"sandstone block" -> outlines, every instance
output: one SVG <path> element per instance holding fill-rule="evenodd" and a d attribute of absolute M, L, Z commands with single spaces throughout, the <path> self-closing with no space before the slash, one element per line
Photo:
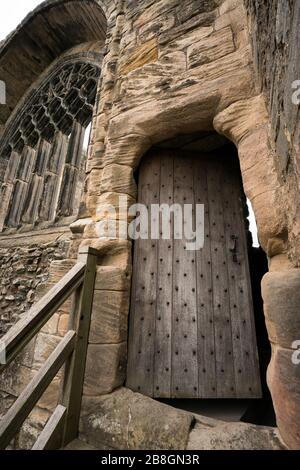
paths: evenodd
<path fill-rule="evenodd" d="M 84 386 L 84 395 L 91 396 L 97 396 L 109 393 L 124 383 L 126 371 L 126 358 L 127 344 L 126 342 L 118 344 L 107 344 L 99 345 L 89 344 L 88 349 Z"/>
<path fill-rule="evenodd" d="M 131 269 L 123 269 L 118 267 L 110 266 L 100 266 L 97 268 L 97 272 L 95 284 L 95 290 L 119 291 L 128 291 L 130 287 L 131 277 Z"/>
<path fill-rule="evenodd" d="M 288 270 L 293 269 L 293 265 L 291 262 L 288 258 L 286 254 L 279 254 L 274 256 L 270 259 L 269 266 L 269 270 L 270 272 L 279 271 L 284 271 Z"/>
<path fill-rule="evenodd" d="M 225 14 L 225 13 L 234 9 L 241 5 L 239 0 L 226 0 L 224 1 L 223 1 L 219 8 L 220 14 L 221 15 Z"/>
<path fill-rule="evenodd" d="M 37 405 L 39 407 L 42 409 L 47 410 L 53 412 L 56 407 L 58 403 L 59 395 L 61 388 L 61 381 L 60 377 L 55 377 L 39 401 Z"/>
<path fill-rule="evenodd" d="M 68 332 L 69 326 L 69 318 L 70 318 L 69 314 L 64 314 L 64 313 L 60 315 L 58 324 L 57 333 L 60 336 L 66 336 L 64 335 Z"/>
<path fill-rule="evenodd" d="M 281 450 L 285 448 L 279 437 L 278 429 L 270 427 L 253 425 L 251 424 L 238 422 L 234 423 L 227 423 L 215 420 L 211 420 L 210 425 L 202 424 L 200 417 L 190 434 L 187 449 L 192 451 L 199 450 Z"/>
<path fill-rule="evenodd" d="M 132 256 L 131 249 L 132 246 L 130 241 L 126 240 L 111 239 L 103 240 L 87 239 L 81 242 L 80 247 L 89 246 L 98 250 L 99 253 L 98 258 L 98 264 L 101 266 L 113 266 L 118 267 L 122 269 L 127 269 L 131 264 L 131 260 Z"/>
<path fill-rule="evenodd" d="M 23 425 L 18 436 L 17 441 L 18 448 L 25 450 L 31 450 L 33 446 L 40 434 L 47 422 L 50 416 L 49 412 L 36 407 L 31 413 Z"/>
<path fill-rule="evenodd" d="M 36 340 L 35 347 L 35 351 L 34 355 L 33 366 L 35 369 L 39 369 L 45 362 L 56 347 L 61 340 L 59 337 L 43 333 L 39 333 Z"/>
<path fill-rule="evenodd" d="M 5 415 L 14 402 L 15 401 L 15 397 L 11 395 L 4 392 L 0 391 L 0 418 Z"/>
<path fill-rule="evenodd" d="M 119 75 L 126 75 L 130 72 L 152 62 L 155 62 L 158 58 L 158 52 L 157 43 L 156 39 L 152 39 L 137 47 L 131 52 L 128 51 L 125 57 L 121 60 L 121 64 L 119 70 Z"/>
<path fill-rule="evenodd" d="M 86 226 L 90 223 L 91 223 L 91 218 L 85 218 L 83 219 L 79 219 L 74 222 L 70 225 L 70 230 L 71 230 L 73 234 L 81 234 L 83 233 Z"/>
<path fill-rule="evenodd" d="M 195 43 L 188 47 L 187 52 L 188 68 L 196 67 L 206 63 L 212 62 L 222 57 L 235 51 L 235 47 L 231 27 L 227 27 Z"/>
<path fill-rule="evenodd" d="M 293 350 L 281 348 L 276 345 L 273 349 L 271 362 L 268 369 L 267 378 L 276 414 L 277 422 L 281 437 L 290 450 L 300 450 L 300 424 L 299 420 L 300 412 L 300 365 L 293 364 L 292 359 Z"/>
<path fill-rule="evenodd" d="M 289 270 L 274 272 L 270 272 L 265 275 L 262 282 L 262 295 L 264 302 L 264 310 L 269 337 L 271 342 L 286 348 L 291 348 L 292 342 L 300 338 L 300 269 L 291 269 Z"/>
<path fill-rule="evenodd" d="M 267 123 L 268 116 L 264 99 L 262 95 L 257 96 L 246 100 L 241 100 L 234 103 L 215 116 L 214 121 L 214 127 L 219 133 L 223 134 L 238 145 L 239 143 L 251 130 Z"/>
<path fill-rule="evenodd" d="M 89 443 L 96 446 L 105 444 L 109 447 L 121 450 L 178 450 L 186 448 L 189 432 L 193 419 L 192 415 L 166 405 L 125 388 L 122 388 L 109 395 L 93 399 L 85 397 L 83 401 L 81 425 L 81 430 L 87 437 Z"/>
<path fill-rule="evenodd" d="M 159 17 L 155 22 L 151 22 L 142 26 L 139 30 L 139 34 L 140 38 L 143 43 L 152 39 L 156 36 L 158 36 L 174 27 L 176 23 L 176 19 L 174 14 L 170 13 Z"/>
<path fill-rule="evenodd" d="M 96 217 L 98 221 L 105 218 L 115 220 L 130 220 L 134 217 L 129 217 L 128 212 L 129 208 L 137 201 L 132 197 L 126 194 L 115 193 L 113 192 L 103 193 L 98 199 L 97 204 Z"/>
<path fill-rule="evenodd" d="M 108 164 L 113 163 L 117 163 L 122 162 L 122 164 L 135 168 L 136 168 L 141 157 L 151 146 L 150 140 L 138 134 L 130 134 L 116 139 L 108 139 L 105 155 L 105 160 Z"/>
<path fill-rule="evenodd" d="M 35 373 L 32 369 L 24 366 L 20 365 L 15 361 L 10 365 L 9 365 L 1 375 L 0 386 L 1 391 L 13 396 L 18 397 L 28 384 L 33 377 Z"/>
<path fill-rule="evenodd" d="M 135 199 L 136 195 L 136 184 L 133 175 L 133 169 L 127 166 L 115 164 L 112 164 L 105 167 L 103 171 L 101 183 L 101 193 L 110 192 L 114 192 L 123 194 L 127 194 Z"/>
<path fill-rule="evenodd" d="M 127 292 L 107 291 L 95 291 L 94 298 L 89 342 L 93 344 L 115 344 L 127 340 L 127 328 L 129 304 L 129 295 Z"/>
<path fill-rule="evenodd" d="M 44 326 L 41 330 L 42 333 L 45 333 L 51 335 L 56 335 L 57 333 L 58 324 L 59 320 L 59 316 L 56 312 L 51 318 Z"/>
<path fill-rule="evenodd" d="M 49 279 L 52 284 L 55 284 L 60 281 L 65 274 L 70 270 L 71 270 L 74 265 L 74 261 L 72 260 L 65 259 L 63 260 L 52 261 L 50 266 L 49 273 L 50 279 Z"/>

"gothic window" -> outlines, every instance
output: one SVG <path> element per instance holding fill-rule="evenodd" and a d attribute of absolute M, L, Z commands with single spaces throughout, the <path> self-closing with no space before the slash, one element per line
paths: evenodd
<path fill-rule="evenodd" d="M 100 69 L 96 64 L 80 60 L 67 61 L 52 71 L 36 90 L 31 92 L 10 123 L 0 145 L 2 175 L 0 218 L 0 230 L 28 225 L 28 228 L 43 222 L 54 223 L 66 217 L 77 216 L 82 188 L 86 157 L 83 145 L 87 130 L 92 118 L 100 73 Z"/>

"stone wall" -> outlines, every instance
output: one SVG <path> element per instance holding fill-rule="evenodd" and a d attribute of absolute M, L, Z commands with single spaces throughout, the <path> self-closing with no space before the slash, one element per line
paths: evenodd
<path fill-rule="evenodd" d="M 293 82 L 300 80 L 300 58 L 298 48 L 300 41 L 300 9 L 298 0 L 264 2 L 249 0 L 244 0 L 247 9 L 251 42 L 257 81 L 261 90 L 264 94 L 270 118 L 273 145 L 276 152 L 275 165 L 279 176 L 284 188 L 282 196 L 282 204 L 287 220 L 288 231 L 289 249 L 289 255 L 294 264 L 300 266 L 300 261 L 299 218 L 300 214 L 300 160 L 299 156 L 300 122 L 300 106 L 292 102 L 292 96 L 296 90 L 293 86 Z M 299 85 L 295 88 L 299 89 Z"/>
<path fill-rule="evenodd" d="M 64 259 L 67 253 L 69 241 L 64 239 L 53 240 L 43 244 L 35 243 L 31 236 L 28 244 L 21 246 L 12 246 L 2 247 L 0 242 L 0 282 L 1 286 L 0 293 L 0 337 L 19 319 L 21 315 L 29 309 L 36 300 L 36 291 L 39 286 L 47 281 L 49 277 L 49 268 L 52 261 Z"/>
<path fill-rule="evenodd" d="M 286 232 L 281 233 L 279 238 L 274 245 L 275 252 L 270 264 L 270 271 L 263 280 L 263 289 L 264 307 L 269 336 L 273 351 L 271 363 L 268 370 L 268 383 L 271 390 L 279 428 L 282 436 L 291 448 L 299 448 L 300 438 L 299 418 L 300 414 L 300 381 L 298 368 L 291 360 L 293 352 L 292 343 L 300 338 L 300 318 L 299 311 L 300 269 L 291 269 L 285 257 L 286 250 L 290 260 L 296 268 L 300 266 L 300 232 L 299 228 L 300 206 L 300 158 L 299 153 L 300 121 L 299 106 L 292 102 L 292 95 L 295 91 L 293 82 L 300 79 L 300 58 L 298 48 L 300 40 L 300 9 L 297 0 L 265 2 L 245 0 L 248 16 L 249 27 L 257 82 L 264 95 L 270 117 L 271 143 L 275 151 L 274 165 L 282 188 L 280 202 L 286 223 Z"/>
<path fill-rule="evenodd" d="M 68 323 L 72 297 L 59 308 L 59 309 L 43 327 L 39 333 L 33 338 L 23 352 L 19 354 L 16 358 L 2 374 L 0 384 L 0 417 L 7 410 L 32 379 L 58 344 L 68 331 Z M 62 374 L 59 372 L 45 392 L 14 440 L 12 446 L 17 449 L 31 449 L 37 438 L 58 402 Z M 48 279 L 35 287 L 35 301 L 47 293 L 74 265 L 74 260 L 67 259 L 70 233 L 69 230 L 55 240 L 52 233 L 52 242 L 45 243 L 45 235 L 43 240 L 36 239 L 35 251 L 44 246 L 42 258 L 46 256 L 47 249 L 55 249 L 48 254 L 48 263 L 44 275 Z M 15 307 L 14 312 L 19 313 L 19 307 Z M 32 245 L 27 250 L 33 249 Z"/>
<path fill-rule="evenodd" d="M 124 388 L 120 388 L 111 394 L 84 400 L 83 412 L 80 437 L 84 440 L 88 439 L 89 443 L 98 449 L 137 450 L 219 450 L 281 450 L 285 448 L 276 429 L 239 422 L 230 423 L 198 415 L 175 408 Z"/>

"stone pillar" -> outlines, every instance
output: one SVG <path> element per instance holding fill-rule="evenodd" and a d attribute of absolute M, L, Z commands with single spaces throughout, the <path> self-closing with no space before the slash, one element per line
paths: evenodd
<path fill-rule="evenodd" d="M 27 196 L 24 208 L 24 214 L 22 217 L 22 221 L 29 223 L 34 223 L 38 219 L 39 209 L 42 194 L 44 185 L 44 176 L 47 164 L 49 159 L 51 148 L 51 144 L 45 140 L 41 140 L 38 147 L 35 165 L 34 168 L 33 173 L 31 176 L 29 186 L 27 192 Z"/>
<path fill-rule="evenodd" d="M 277 419 L 277 423 L 281 436 L 287 446 L 291 449 L 300 449 L 300 364 L 294 363 L 297 356 L 295 349 L 295 341 L 300 341 L 300 268 L 270 272 L 265 275 L 262 282 L 262 292 L 264 303 L 264 308 L 269 338 L 272 346 L 272 358 L 268 369 L 267 378 L 272 397 Z"/>
<path fill-rule="evenodd" d="M 45 174 L 44 188 L 40 208 L 39 216 L 42 220 L 49 221 L 53 221 L 55 218 L 57 206 L 62 180 L 62 175 L 67 152 L 68 146 L 68 136 L 59 131 L 57 131 L 52 145 L 51 152 Z"/>
<path fill-rule="evenodd" d="M 80 170 L 82 164 L 83 154 L 83 143 L 86 129 L 78 122 L 74 121 L 69 143 L 69 144 L 61 188 L 61 193 L 59 197 L 58 215 L 63 216 L 68 216 L 73 215 L 78 197 L 76 197 L 78 186 Z"/>

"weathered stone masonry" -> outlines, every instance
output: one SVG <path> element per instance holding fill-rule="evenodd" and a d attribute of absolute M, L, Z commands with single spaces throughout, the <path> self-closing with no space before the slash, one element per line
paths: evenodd
<path fill-rule="evenodd" d="M 274 164 L 281 186 L 280 207 L 286 219 L 285 226 L 274 246 L 275 252 L 271 262 L 270 271 L 263 281 L 263 293 L 267 326 L 273 350 L 272 360 L 268 372 L 268 382 L 271 389 L 279 427 L 283 437 L 291 447 L 299 448 L 299 402 L 300 394 L 299 373 L 290 360 L 292 342 L 300 336 L 299 304 L 300 305 L 299 288 L 300 282 L 299 269 L 288 269 L 284 253 L 288 250 L 288 256 L 294 267 L 299 268 L 299 136 L 300 127 L 299 107 L 292 102 L 293 82 L 300 77 L 300 64 L 297 49 L 300 38 L 299 26 L 300 10 L 297 1 L 274 2 L 268 6 L 259 2 L 246 2 L 250 27 L 250 35 L 256 72 L 260 88 L 264 93 L 270 118 L 270 126 L 275 157 Z"/>
<path fill-rule="evenodd" d="M 134 174 L 142 157 L 150 147 L 177 135 L 203 131 L 220 133 L 234 142 L 238 150 L 245 192 L 254 207 L 261 243 L 270 260 L 270 270 L 263 282 L 266 322 L 274 353 L 267 377 L 276 409 L 279 431 L 284 442 L 289 448 L 300 448 L 299 418 L 300 414 L 299 375 L 291 360 L 291 342 L 299 337 L 299 219 L 295 203 L 299 182 L 296 163 L 288 164 L 288 174 L 282 174 L 287 159 L 277 138 L 272 109 L 266 100 L 267 85 L 261 88 L 259 78 L 264 76 L 265 68 L 257 65 L 263 56 L 270 65 L 273 50 L 265 51 L 259 27 L 266 15 L 255 3 L 238 0 L 162 0 L 120 1 L 86 2 L 88 9 L 92 3 L 102 6 L 107 22 L 107 37 L 92 126 L 92 135 L 88 154 L 86 181 L 78 220 L 71 225 L 72 241 L 68 255 L 69 260 L 53 264 L 52 282 L 74 262 L 80 245 L 91 245 L 99 250 L 98 270 L 82 409 L 82 437 L 94 445 L 121 448 L 158 448 L 168 442 L 170 448 L 202 448 L 204 436 L 199 442 L 199 429 L 206 429 L 206 449 L 218 438 L 219 447 L 226 447 L 233 436 L 250 447 L 249 436 L 256 434 L 261 437 L 253 446 L 264 448 L 281 445 L 270 443 L 278 431 L 222 428 L 229 441 L 219 436 L 219 427 L 208 435 L 209 423 L 196 422 L 191 415 L 181 414 L 175 416 L 162 405 L 124 389 L 116 390 L 124 384 L 126 373 L 127 321 L 130 297 L 130 277 L 132 269 L 131 243 L 127 240 L 114 240 L 108 230 L 107 237 L 99 239 L 97 223 L 105 224 L 107 203 L 117 205 L 119 195 L 127 196 L 133 203 L 136 198 L 136 184 Z M 33 357 L 33 368 L 56 341 L 59 323 L 54 323 L 38 340 Z M 298 162 L 296 136 L 289 148 L 289 161 Z M 173 426 L 178 418 L 183 431 L 174 442 L 171 438 Z M 124 218 L 124 209 L 116 207 L 118 219 Z M 39 409 L 50 409 L 52 404 L 50 400 Z M 164 433 L 164 424 L 170 425 L 170 433 Z M 275 109 L 280 91 L 272 101 Z M 157 417 L 166 415 L 163 424 Z M 274 35 L 270 18 L 270 36 Z M 296 3 L 290 2 L 296 13 Z M 16 387 L 11 395 L 18 395 Z M 31 364 L 26 370 L 29 377 Z"/>
<path fill-rule="evenodd" d="M 58 234 L 57 241 L 52 241 L 41 244 L 35 244 L 27 246 L 10 246 L 6 248 L 1 248 L 0 253 L 0 271 L 1 281 L 0 304 L 1 314 L 0 321 L 1 325 L 0 334 L 1 336 L 19 319 L 20 315 L 28 310 L 32 305 L 36 298 L 36 291 L 39 286 L 47 282 L 49 277 L 49 268 L 52 261 L 66 258 L 69 241 L 65 240 L 63 235 Z"/>

